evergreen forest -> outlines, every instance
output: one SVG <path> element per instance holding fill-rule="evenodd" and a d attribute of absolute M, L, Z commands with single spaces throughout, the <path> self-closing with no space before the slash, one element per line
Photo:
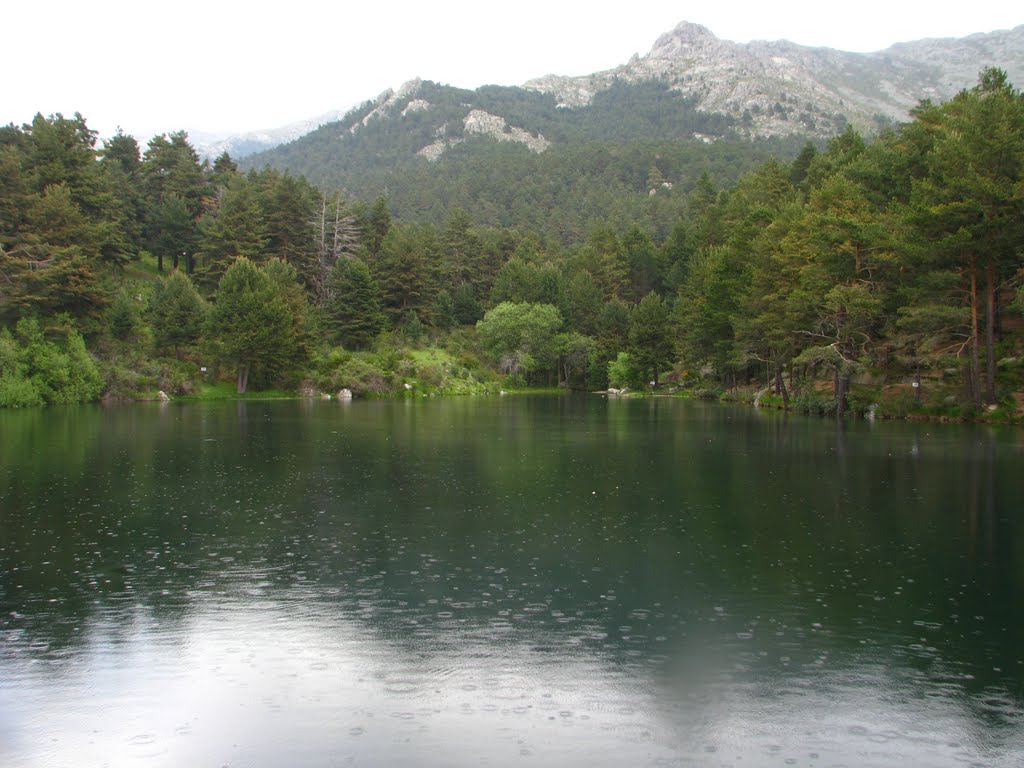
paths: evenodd
<path fill-rule="evenodd" d="M 687 137 L 696 129 L 727 131 L 730 126 L 684 124 L 679 133 L 633 141 L 607 130 L 542 154 L 481 137 L 468 140 L 434 163 L 420 158 L 393 188 L 374 190 L 375 166 L 348 168 L 346 179 L 364 178 L 363 188 L 332 180 L 331 170 L 283 171 L 255 160 L 243 169 L 227 155 L 202 162 L 183 131 L 155 136 L 144 146 L 123 132 L 101 140 L 82 116 L 37 115 L 28 125 L 0 127 L 0 405 L 11 407 L 168 397 L 313 396 L 348 389 L 357 396 L 471 394 L 532 387 L 634 391 L 741 400 L 817 413 L 1019 421 L 1024 400 L 1024 98 L 999 69 L 987 69 L 975 85 L 944 104 L 920 103 L 909 121 L 867 139 L 848 126 L 827 143 L 786 146 L 723 140 L 706 146 Z M 537 126 L 551 139 L 575 130 L 567 123 Z M 370 119 L 368 136 L 388 129 Z"/>

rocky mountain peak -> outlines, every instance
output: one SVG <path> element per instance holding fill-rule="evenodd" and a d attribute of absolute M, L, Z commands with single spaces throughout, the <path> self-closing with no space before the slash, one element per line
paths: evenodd
<path fill-rule="evenodd" d="M 548 76 L 527 82 L 523 87 L 554 95 L 560 108 L 586 107 L 597 93 L 622 82 L 661 81 L 684 97 L 692 98 L 699 110 L 732 116 L 740 133 L 752 137 L 804 134 L 830 136 L 851 123 L 868 134 L 890 122 L 908 119 L 909 111 L 923 98 L 941 101 L 974 84 L 982 68 L 995 65 L 1007 71 L 1012 82 L 1020 82 L 1024 73 L 1024 46 L 1020 45 L 1024 27 L 963 38 L 905 43 L 874 54 L 849 53 L 828 48 L 812 48 L 784 41 L 754 41 L 747 45 L 718 39 L 707 27 L 685 21 L 657 39 L 650 52 L 613 69 L 579 77 Z"/>
<path fill-rule="evenodd" d="M 655 42 L 647 58 L 654 59 L 672 59 L 684 56 L 695 47 L 701 47 L 720 42 L 718 38 L 707 28 L 699 24 L 682 21 L 671 31 L 660 36 Z"/>

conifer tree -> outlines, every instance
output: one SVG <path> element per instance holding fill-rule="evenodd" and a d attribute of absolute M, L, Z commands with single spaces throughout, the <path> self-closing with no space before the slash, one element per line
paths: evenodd
<path fill-rule="evenodd" d="M 191 344 L 198 340 L 203 330 L 207 308 L 187 275 L 180 270 L 176 270 L 167 277 L 156 283 L 150 305 L 150 321 L 152 325 L 155 341 L 158 347 L 173 347 L 176 357 L 180 357 L 180 346 Z"/>
<path fill-rule="evenodd" d="M 324 307 L 328 320 L 328 326 L 344 347 L 360 350 L 369 346 L 386 325 L 380 291 L 368 267 L 360 260 L 340 259 L 331 270 L 328 280 L 331 299 Z"/>

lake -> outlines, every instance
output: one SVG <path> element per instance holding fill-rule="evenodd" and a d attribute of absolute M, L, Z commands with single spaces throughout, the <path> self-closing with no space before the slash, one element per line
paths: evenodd
<path fill-rule="evenodd" d="M 832 421 L 680 400 L 526 396 L 353 402 L 271 401 L 0 411 L 0 765 L 10 768 L 45 766 L 1020 766 L 1024 757 L 1024 430 L 976 426 Z"/>

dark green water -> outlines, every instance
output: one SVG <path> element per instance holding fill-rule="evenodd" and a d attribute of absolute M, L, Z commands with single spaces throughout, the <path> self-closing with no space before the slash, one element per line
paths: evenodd
<path fill-rule="evenodd" d="M 379 402 L 268 402 L 0 412 L 0 766 L 676 766 L 1020 766 L 1024 760 L 1024 432 L 973 427 L 831 422 L 679 401 L 549 397 Z"/>

